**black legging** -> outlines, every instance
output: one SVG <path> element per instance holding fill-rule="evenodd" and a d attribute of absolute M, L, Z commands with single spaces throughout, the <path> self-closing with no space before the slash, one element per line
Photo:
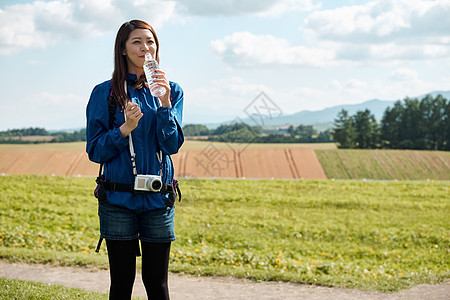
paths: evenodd
<path fill-rule="evenodd" d="M 116 300 L 120 300 L 131 299 L 132 292 L 136 271 L 136 257 L 138 246 L 138 240 L 121 241 L 111 240 L 106 240 L 110 269 L 110 274 L 111 282 L 109 299 Z M 168 284 L 168 270 L 170 249 L 171 243 L 159 243 L 141 242 L 142 252 L 142 279 L 149 299 L 154 300 L 164 300 L 169 299 Z"/>

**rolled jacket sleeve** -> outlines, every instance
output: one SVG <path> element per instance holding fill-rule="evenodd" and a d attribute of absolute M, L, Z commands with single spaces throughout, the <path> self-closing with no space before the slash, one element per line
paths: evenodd
<path fill-rule="evenodd" d="M 171 155 L 177 153 L 184 141 L 184 135 L 182 129 L 182 116 L 184 96 L 182 89 L 177 83 L 170 82 L 171 88 L 171 107 L 164 107 L 158 108 L 156 115 L 157 132 L 158 142 L 161 150 L 166 154 Z"/>
<path fill-rule="evenodd" d="M 118 127 L 109 128 L 109 119 L 108 98 L 110 91 L 110 83 L 108 81 L 96 86 L 93 90 L 86 109 L 87 126 L 86 127 L 86 138 L 87 142 L 86 146 L 86 150 L 91 161 L 99 163 L 105 163 L 118 155 L 128 147 L 128 138 L 123 138 Z"/>

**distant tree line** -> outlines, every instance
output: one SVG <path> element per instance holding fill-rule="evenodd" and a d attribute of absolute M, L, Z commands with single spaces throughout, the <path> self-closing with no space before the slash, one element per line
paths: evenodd
<path fill-rule="evenodd" d="M 78 131 L 70 132 L 61 131 L 61 132 L 50 133 L 46 129 L 35 127 L 37 128 L 29 127 L 31 128 L 15 129 L 11 129 L 4 131 L 0 131 L 0 143 L 7 144 L 13 143 L 17 144 L 26 143 L 40 143 L 49 142 L 53 143 L 66 142 L 73 142 L 86 141 L 86 130 L 82 129 Z M 50 140 L 42 139 L 43 140 L 37 139 L 21 139 L 24 137 L 37 137 L 39 136 L 43 136 L 54 137 Z"/>
<path fill-rule="evenodd" d="M 259 126 L 253 126 L 243 123 L 234 123 L 232 124 L 224 124 L 215 129 L 208 129 L 205 125 L 199 124 L 189 124 L 184 126 L 183 129 L 185 136 L 205 136 L 205 139 L 209 141 L 245 143 L 303 143 L 326 142 L 332 142 L 330 129 L 324 132 L 318 132 L 313 126 L 309 125 L 290 126 L 285 132 L 281 132 L 272 130 L 265 130 Z"/>
<path fill-rule="evenodd" d="M 16 137 L 27 136 L 49 136 L 50 134 L 46 129 L 42 128 L 37 128 L 29 127 L 31 128 L 17 129 L 10 129 L 6 131 L 1 131 L 0 134 L 0 138 Z"/>
<path fill-rule="evenodd" d="M 433 98 L 430 94 L 420 100 L 416 98 L 407 98 L 402 101 L 395 102 L 394 106 L 386 109 L 380 123 L 377 122 L 374 116 L 369 110 L 359 111 L 353 116 L 349 115 L 346 110 L 341 110 L 338 114 L 335 120 L 332 132 L 333 138 L 337 142 L 339 148 L 348 148 L 371 149 L 381 148 L 386 149 L 407 149 L 430 150 L 450 150 L 450 101 L 439 95 Z"/>
<path fill-rule="evenodd" d="M 80 130 L 72 132 L 60 132 L 53 134 L 52 135 L 56 137 L 55 138 L 52 142 L 75 142 L 86 141 L 86 129 L 80 129 Z"/>

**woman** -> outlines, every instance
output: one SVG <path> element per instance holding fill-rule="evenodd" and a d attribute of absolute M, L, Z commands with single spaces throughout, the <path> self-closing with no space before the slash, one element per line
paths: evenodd
<path fill-rule="evenodd" d="M 131 138 L 135 154 L 135 163 L 137 174 L 161 176 L 162 182 L 171 185 L 174 173 L 173 165 L 169 155 L 176 154 L 185 139 L 181 130 L 183 99 L 183 91 L 178 84 L 167 80 L 164 72 L 159 70 L 153 75 L 154 83 L 165 88 L 166 93 L 158 98 L 152 96 L 146 83 L 143 67 L 145 54 L 150 53 L 159 63 L 159 44 L 155 31 L 148 23 L 138 20 L 123 23 L 116 36 L 114 56 L 114 71 L 111 79 L 96 86 L 93 90 L 86 110 L 87 120 L 87 150 L 90 160 L 104 165 L 104 175 L 106 179 L 106 201 L 99 201 L 100 236 L 106 240 L 110 269 L 111 284 L 110 289 L 110 299 L 130 299 L 134 282 L 136 269 L 136 257 L 139 252 L 139 240 L 141 241 L 142 257 L 142 277 L 149 299 L 169 299 L 167 280 L 170 249 L 171 242 L 175 240 L 174 227 L 174 207 L 166 204 L 168 195 L 160 192 L 144 192 L 136 193 L 133 189 L 135 178 L 129 144 Z M 110 116 L 109 110 L 115 103 L 116 108 Z"/>

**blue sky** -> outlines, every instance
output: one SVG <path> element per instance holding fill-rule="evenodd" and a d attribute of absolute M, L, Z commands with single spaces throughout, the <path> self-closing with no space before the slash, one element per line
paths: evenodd
<path fill-rule="evenodd" d="M 149 1 L 91 0 L 25 1 L 2 0 L 0 4 L 0 63 L 1 89 L 0 130 L 28 127 L 43 127 L 50 130 L 85 127 L 85 107 L 94 86 L 110 78 L 113 68 L 113 46 L 116 32 L 124 21 L 141 18 L 155 26 L 161 46 L 160 52 L 161 66 L 170 80 L 178 82 L 185 91 L 184 123 L 213 123 L 245 117 L 245 108 L 263 91 L 279 108 L 283 114 L 291 114 L 303 110 L 317 110 L 336 105 L 360 103 L 372 99 L 394 100 L 412 97 L 436 90 L 450 91 L 450 0 L 372 0 L 315 1 L 311 0 L 236 0 L 222 1 L 198 0 Z"/>

